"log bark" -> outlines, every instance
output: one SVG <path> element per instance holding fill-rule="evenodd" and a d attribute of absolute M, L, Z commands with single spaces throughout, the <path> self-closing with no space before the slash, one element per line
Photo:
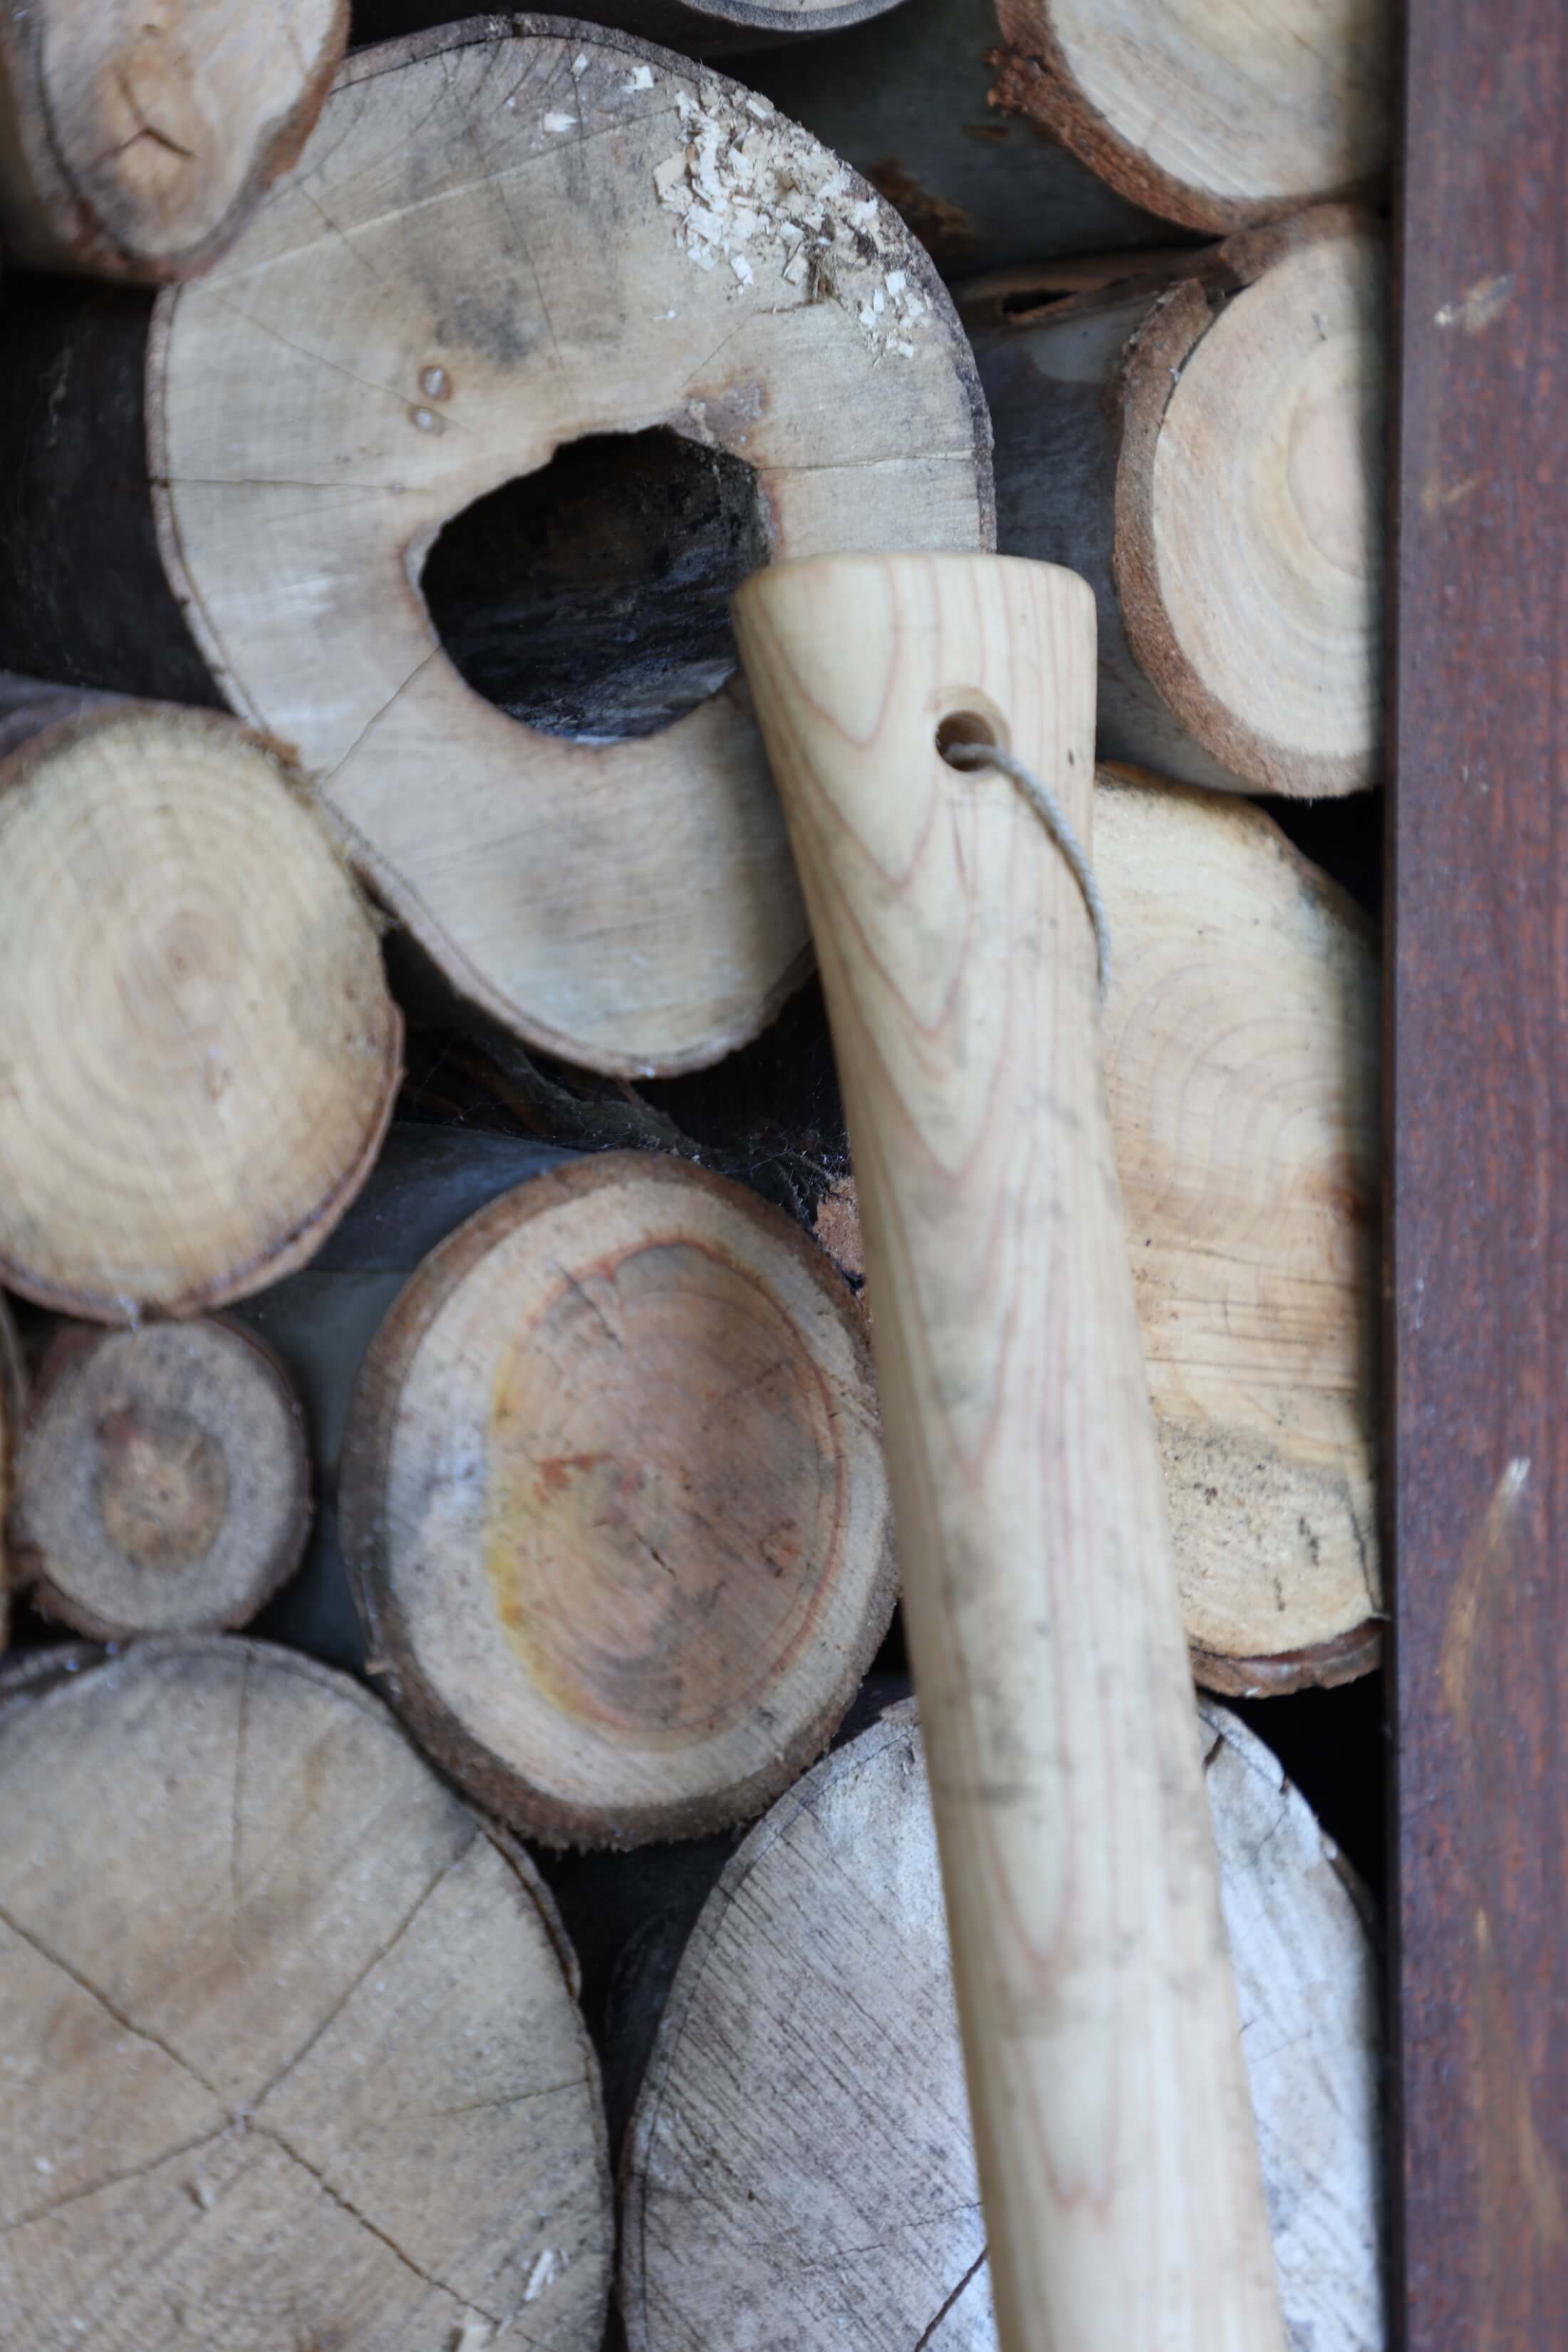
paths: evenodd
<path fill-rule="evenodd" d="M 0 423 L 16 435 L 0 571 L 0 659 L 38 667 L 47 633 L 70 646 L 74 682 L 192 698 L 191 683 L 298 747 L 361 872 L 471 1005 L 547 1053 L 622 1077 L 702 1067 L 761 1029 L 806 972 L 810 950 L 776 802 L 739 681 L 727 622 L 715 638 L 701 574 L 725 591 L 754 562 L 832 544 L 986 546 L 994 532 L 987 423 L 967 346 L 932 267 L 897 218 L 823 150 L 734 85 L 622 35 L 549 31 L 550 19 L 485 19 L 351 58 L 299 168 L 276 187 L 227 258 L 146 318 L 29 292 Z M 544 677 L 532 624 L 559 599 L 575 567 L 583 588 L 574 668 Z M 82 415 L 107 402 L 131 472 L 107 499 Z M 643 625 L 659 566 L 685 577 L 656 619 L 674 643 L 649 648 Z M 695 708 L 656 733 L 623 735 L 668 714 L 671 682 Z M 620 689 L 640 660 L 660 670 L 649 696 Z M 625 467 L 645 467 L 639 513 Z"/>
<path fill-rule="evenodd" d="M 1114 950 L 1102 1034 L 1114 1146 L 1186 1635 L 1196 1679 L 1225 1696 L 1259 1696 L 1343 1683 L 1378 1665 L 1383 1616 L 1375 1481 L 1379 1046 L 1377 961 L 1368 919 L 1250 803 L 1102 769 L 1094 807 L 1095 866 L 1110 918 Z M 864 1276 L 853 1181 L 826 1196 L 816 1232 L 846 1276 Z"/>
<path fill-rule="evenodd" d="M 0 2112 L 0 2306 L 8 2340 L 53 2352 L 80 2342 L 375 2346 L 396 2352 L 518 2335 L 554 2352 L 599 2352 L 612 2225 L 596 2064 L 564 1979 L 553 1906 L 520 1848 L 500 1845 L 418 1759 L 378 1701 L 308 1661 L 259 1644 L 228 1641 L 138 1643 L 127 1656 L 8 1698 L 0 1734 L 6 1839 L 0 1864 L 0 2006 L 15 2064 Z"/>
<path fill-rule="evenodd" d="M 238 0 L 29 0 L 0 16 L 0 236 L 17 258 L 36 267 L 145 283 L 188 278 L 207 268 L 235 236 L 268 184 L 296 159 L 316 120 L 344 54 L 349 23 L 348 0 L 280 0 L 265 10 Z"/>
<path fill-rule="evenodd" d="M 68 1327 L 54 1337 L 41 1366 L 17 1469 L 8 1531 L 17 1574 L 44 1614 L 100 1640 L 214 1632 L 246 1624 L 298 1568 L 310 1525 L 310 1466 L 300 1405 L 277 1359 L 245 1328 L 215 1318 L 121 1333 Z"/>
<path fill-rule="evenodd" d="M 609 1154 L 518 1188 L 468 1222 L 424 1264 L 376 1337 L 360 1378 L 343 1448 L 340 1500 L 344 1558 L 389 1694 L 431 1753 L 492 1810 L 548 1844 L 624 1845 L 717 1829 L 758 1812 L 830 1739 L 887 1626 L 894 1593 L 891 1521 L 864 1330 L 829 1261 L 792 1224 L 738 1187 L 667 1160 Z"/>
<path fill-rule="evenodd" d="M 1183 259 L 1170 257 L 1085 293 L 1041 268 L 1031 291 L 1024 272 L 960 295 L 995 423 L 999 548 L 1077 568 L 1094 586 L 1100 624 L 1099 753 L 1200 785 L 1312 798 L 1373 784 L 1381 778 L 1381 466 L 1385 246 L 1380 227 L 1353 208 L 1328 206 Z"/>
<path fill-rule="evenodd" d="M 0 1280 L 39 1304 L 103 1322 L 134 1322 L 141 1313 L 189 1315 L 256 1289 L 307 1259 L 362 1183 L 391 1114 L 400 1068 L 401 1021 L 385 986 L 375 928 L 286 750 L 222 716 L 93 696 L 52 695 L 29 681 L 0 681 L 0 999 L 6 1005 L 5 1087 L 0 1093 Z"/>
<path fill-rule="evenodd" d="M 946 276 L 1039 262 L 1052 256 L 1148 245 L 1163 236 L 1159 221 L 1116 194 L 1020 108 L 998 103 L 998 23 L 994 0 L 905 0 L 894 17 L 750 59 L 747 70 L 755 86 L 853 166 L 896 208 Z"/>
<path fill-rule="evenodd" d="M 18 1337 L 4 1297 L 0 1293 L 0 1654 L 5 1653 L 9 1638 L 11 1601 L 15 1575 L 7 1530 L 7 1515 L 14 1490 L 16 1455 L 26 1411 L 26 1369 Z"/>
<path fill-rule="evenodd" d="M 797 42 L 801 37 L 820 37 L 883 16 L 901 0 L 596 0 L 593 25 L 622 30 L 695 58 L 725 58 Z M 383 43 L 448 24 L 461 12 L 447 0 L 355 0 L 353 36 L 356 47 Z"/>
<path fill-rule="evenodd" d="M 996 2336 L 935 1842 L 915 1710 L 905 1705 L 826 1760 L 777 1804 L 728 1863 L 691 1937 L 669 1999 L 622 2160 L 620 2300 L 632 2352 L 720 2342 L 738 2352 L 835 2352 L 849 2341 L 869 2352 L 994 2352 Z M 1341 2352 L 1380 2352 L 1385 2341 L 1381 2276 L 1377 1967 L 1360 1890 L 1270 1753 L 1235 1717 L 1207 1702 L 1198 1709 L 1228 1940 L 1290 2343 Z"/>

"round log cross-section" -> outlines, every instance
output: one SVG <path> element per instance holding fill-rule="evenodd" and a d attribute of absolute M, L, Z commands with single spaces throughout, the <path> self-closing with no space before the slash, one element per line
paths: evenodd
<path fill-rule="evenodd" d="M 907 1702 L 826 1760 L 777 1804 L 729 1861 L 694 1928 L 670 1992 L 622 2155 L 620 2300 L 631 2352 L 683 2352 L 695 2344 L 795 2352 L 995 2352 L 997 2341 L 934 1829 L 915 1711 Z M 1385 2340 L 1380 2260 L 1376 1962 L 1363 1910 L 1332 1845 L 1262 1743 L 1225 1710 L 1204 1704 L 1200 1720 L 1228 1937 L 1289 2341 L 1303 2352 L 1381 2352 Z M 1072 2107 L 1082 2155 L 1060 2194 L 1075 2195 L 1138 2157 L 1152 2085 L 1131 2056 L 1112 2093 Z M 1071 1875 L 1041 1902 L 1041 1920 L 1072 1906 Z M 1049 1997 L 1050 1945 L 1034 1947 Z"/>
<path fill-rule="evenodd" d="M 424 2352 L 514 2340 L 550 2352 L 600 2352 L 612 2222 L 597 2066 L 564 1976 L 559 1919 L 527 1856 L 486 1830 L 415 1753 L 386 1709 L 357 1685 L 291 1653 L 235 1640 L 144 1643 L 104 1664 L 72 1659 L 0 1692 L 0 2011 L 9 2059 L 0 2106 L 0 2303 L 7 2342 L 41 2352 L 95 2343 L 175 2352 L 224 2345 L 266 2352 Z"/>
<path fill-rule="evenodd" d="M 308 1259 L 363 1182 L 390 1115 L 401 1068 L 402 1022 L 386 987 L 375 925 L 285 750 L 219 714 L 48 693 L 26 681 L 0 680 L 0 1282 L 43 1305 L 104 1322 L 133 1322 L 142 1311 L 185 1316 L 255 1290 Z"/>
<path fill-rule="evenodd" d="M 216 1631 L 246 1623 L 298 1566 L 310 1523 L 310 1474 L 300 1407 L 278 1362 L 254 1334 L 218 1318 L 120 1332 L 68 1328 L 57 1337 L 45 1360 L 17 1467 L 10 1531 L 18 1576 L 31 1576 L 34 1599 L 48 1615 L 99 1639 Z"/>
<path fill-rule="evenodd" d="M 574 738 L 519 721 L 541 708 L 527 673 L 543 546 L 552 599 L 563 592 L 561 534 L 534 504 L 485 517 L 490 623 L 464 590 L 463 667 L 432 617 L 456 569 L 442 538 L 583 437 L 666 433 L 748 468 L 728 551 L 744 561 L 850 547 L 981 547 L 992 537 L 988 431 L 967 348 L 935 271 L 896 215 L 839 161 L 744 89 L 622 35 L 526 17 L 483 19 L 352 57 L 299 163 L 209 277 L 160 302 L 149 356 L 148 425 L 164 565 L 212 675 L 235 708 L 300 748 L 361 871 L 465 996 L 522 1036 L 577 1063 L 623 1076 L 701 1066 L 758 1031 L 803 974 L 809 948 L 779 810 L 741 685 L 732 680 L 654 734 L 568 702 Z M 632 582 L 623 593 L 580 601 L 581 632 L 630 660 L 639 627 Z M 693 485 L 677 485 L 663 542 L 645 547 L 650 571 L 680 566 Z M 591 515 L 578 530 L 577 565 L 614 562 Z M 480 693 L 467 656 L 487 634 L 492 656 Z M 637 501 L 613 478 L 604 500 L 632 512 Z M 735 660 L 722 646 L 709 688 Z"/>
<path fill-rule="evenodd" d="M 618 1845 L 711 1830 L 759 1811 L 829 1740 L 885 1628 L 894 1601 L 891 1523 L 862 1319 L 829 1259 L 786 1219 L 737 1186 L 667 1160 L 609 1154 L 525 1184 L 473 1218 L 427 1259 L 374 1340 L 357 1390 L 340 1473 L 343 1551 L 387 1689 L 432 1754 L 492 1808 L 547 1843 Z"/>
<path fill-rule="evenodd" d="M 345 49 L 349 0 L 277 0 L 259 9 L 249 0 L 30 0 L 0 12 L 0 231 L 13 254 L 34 266 L 141 282 L 180 279 L 207 267 L 241 226 L 269 182 L 293 161 L 316 119 Z"/>

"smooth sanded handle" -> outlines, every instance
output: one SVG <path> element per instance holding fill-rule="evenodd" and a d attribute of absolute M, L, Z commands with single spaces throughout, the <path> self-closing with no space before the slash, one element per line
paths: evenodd
<path fill-rule="evenodd" d="M 1095 676 L 1094 609 L 1088 586 L 1063 570 L 987 556 L 812 559 L 757 573 L 734 604 L 739 646 L 788 820 L 824 982 L 852 1137 L 905 1603 L 936 1809 L 1000 2338 L 1006 2352 L 1281 2352 L 1283 2342 L 1206 1795 L 1101 1068 L 1092 926 L 1070 869 L 1013 781 L 946 764 L 937 737 L 1000 741 L 1047 781 L 1083 841 L 1091 841 Z"/>

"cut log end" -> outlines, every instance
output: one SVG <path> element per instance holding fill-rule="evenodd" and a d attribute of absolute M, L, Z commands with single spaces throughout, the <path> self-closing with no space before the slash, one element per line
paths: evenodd
<path fill-rule="evenodd" d="M 24 1418 L 26 1386 L 24 1357 L 4 1295 L 0 1295 L 0 1654 L 5 1652 L 8 1643 L 12 1591 L 15 1575 L 8 1528 L 8 1513 L 15 1489 L 16 1458 Z"/>
<path fill-rule="evenodd" d="M 35 732 L 0 765 L 0 999 L 7 1007 L 0 1110 L 0 1279 L 40 1304 L 102 1322 L 134 1322 L 142 1312 L 188 1315 L 257 1288 L 307 1258 L 346 1208 L 367 1172 L 392 1109 L 400 1066 L 401 1021 L 385 986 L 375 926 L 283 752 L 219 716 L 112 703 Z"/>
<path fill-rule="evenodd" d="M 988 432 L 970 354 L 936 272 L 894 213 L 764 98 L 623 33 L 488 16 L 353 57 L 332 91 L 309 164 L 282 182 L 208 279 L 162 299 L 148 350 L 147 404 L 164 566 L 205 660 L 235 706 L 300 748 L 369 882 L 465 1002 L 536 1047 L 616 1077 L 702 1068 L 758 1034 L 809 970 L 810 949 L 779 812 L 735 661 L 724 603 L 737 579 L 771 558 L 843 545 L 977 548 L 993 538 Z"/>
<path fill-rule="evenodd" d="M 425 1263 L 377 1339 L 360 1382 L 343 1454 L 344 1552 L 390 1691 L 433 1754 L 497 1811 L 546 1843 L 614 1845 L 702 1832 L 758 1812 L 829 1740 L 887 1625 L 894 1594 L 890 1515 L 876 1432 L 868 1349 L 854 1304 L 827 1261 L 785 1218 L 737 1187 L 670 1161 L 612 1154 L 522 1187 L 472 1220 Z"/>
<path fill-rule="evenodd" d="M 283 0 L 259 13 L 241 0 L 164 0 L 152 11 L 138 0 L 32 0 L 30 6 L 7 10 L 0 27 L 0 226 L 16 257 L 34 265 L 146 284 L 190 277 L 207 267 L 238 231 L 266 185 L 293 162 L 316 120 L 345 49 L 348 0 Z"/>
<path fill-rule="evenodd" d="M 780 1801 L 727 1865 L 689 1939 L 664 2016 L 622 2157 L 620 2301 L 632 2352 L 735 2340 L 835 2352 L 847 2341 L 993 2352 L 997 2338 L 956 2017 L 940 1878 L 918 1727 L 906 1705 L 830 1758 Z M 1228 1937 L 1290 2341 L 1382 2352 L 1376 1964 L 1355 1891 L 1305 1803 L 1261 1743 L 1221 1708 L 1199 1708 Z M 1131 2072 L 1102 2095 L 1139 2113 L 1151 2086 Z"/>
<path fill-rule="evenodd" d="M 1123 440 L 1116 488 L 1114 558 L 1133 657 L 1179 721 L 1218 764 L 1251 789 L 1313 799 L 1376 783 L 1381 773 L 1381 499 L 1386 251 L 1382 233 L 1367 217 L 1335 207 L 1230 246 L 1242 286 L 1216 310 L 1193 283 L 1174 289 L 1129 348 L 1122 389 Z"/>
<path fill-rule="evenodd" d="M 0 1805 L 8 1827 L 0 1868 L 0 2002 L 13 2050 L 47 2053 L 9 2074 L 0 2112 L 0 2295 L 13 2341 L 41 2347 L 113 2338 L 148 2347 L 213 2341 L 237 2327 L 257 2347 L 374 2345 L 386 2352 L 489 2343 L 526 2309 L 528 2340 L 557 2352 L 598 2352 L 604 2325 L 612 2221 L 597 2068 L 554 1947 L 554 1909 L 524 1854 L 499 1847 L 413 1751 L 385 1708 L 354 1685 L 287 1652 L 226 1640 L 140 1643 L 120 1658 L 5 1686 L 0 1728 Z"/>
<path fill-rule="evenodd" d="M 1178 10 L 1149 0 L 998 0 L 1005 47 L 998 60 L 997 103 L 1029 118 L 1067 146 L 1129 202 L 1191 229 L 1218 233 L 1282 216 L 1315 202 L 1364 189 L 1380 178 L 1390 158 L 1396 14 L 1387 0 L 1315 0 L 1263 14 L 1242 0 L 1204 0 Z"/>
<path fill-rule="evenodd" d="M 89 1635 L 110 1641 L 153 1633 L 213 1632 L 246 1624 L 298 1565 L 310 1519 L 309 1465 L 298 1404 L 279 1363 L 257 1339 L 235 1325 L 204 1319 L 127 1333 L 74 1330 L 57 1336 L 45 1361 L 18 1465 L 10 1526 L 18 1577 L 29 1578 L 43 1612 Z"/>

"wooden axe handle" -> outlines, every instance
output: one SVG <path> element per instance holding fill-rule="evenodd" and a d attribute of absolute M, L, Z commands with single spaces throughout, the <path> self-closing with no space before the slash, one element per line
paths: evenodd
<path fill-rule="evenodd" d="M 821 968 L 851 1129 L 910 1640 L 938 1832 L 1000 2341 L 1012 2352 L 1282 2352 L 1277 2290 L 1219 1905 L 1218 1880 L 1100 1063 L 1093 931 L 1069 866 L 1012 780 L 956 770 L 938 754 L 938 730 L 1009 748 L 1049 784 L 1083 842 L 1092 836 L 1096 640 L 1090 589 L 1064 570 L 981 555 L 811 559 L 758 572 L 735 600 L 739 645 L 786 814 Z"/>

